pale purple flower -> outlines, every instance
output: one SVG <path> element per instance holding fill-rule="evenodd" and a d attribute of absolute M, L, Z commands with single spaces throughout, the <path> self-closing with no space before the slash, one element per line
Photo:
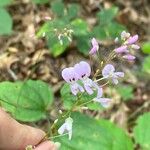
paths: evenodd
<path fill-rule="evenodd" d="M 99 45 L 96 39 L 94 38 L 93 37 L 91 41 L 92 47 L 89 53 L 89 54 L 94 55 L 92 54 L 96 54 L 97 50 L 98 52 L 99 46 Z"/>
<path fill-rule="evenodd" d="M 124 73 L 122 72 L 115 72 L 115 69 L 113 65 L 109 64 L 108 64 L 103 68 L 102 73 L 102 74 L 104 78 L 109 78 L 113 80 L 111 81 L 115 84 L 118 84 L 118 78 L 120 77 L 124 77 Z"/>
<path fill-rule="evenodd" d="M 111 99 L 107 98 L 103 98 L 99 97 L 100 98 L 97 97 L 95 98 L 94 99 L 95 102 L 99 102 L 104 108 L 108 108 L 109 107 L 111 103 Z"/>
<path fill-rule="evenodd" d="M 105 108 L 109 107 L 110 105 L 111 99 L 107 98 L 103 98 L 102 95 L 103 95 L 103 91 L 101 87 L 100 93 L 97 95 L 97 97 L 93 99 L 93 101 L 98 102 Z"/>
<path fill-rule="evenodd" d="M 115 49 L 114 51 L 117 53 L 126 53 L 130 51 L 127 50 L 127 46 L 126 45 L 122 45 L 124 46 L 121 46 Z"/>
<path fill-rule="evenodd" d="M 77 95 L 78 92 L 84 92 L 84 91 L 83 87 L 78 84 L 77 82 L 79 78 L 78 74 L 76 73 L 73 67 L 71 67 L 63 69 L 62 74 L 63 79 L 68 83 L 70 84 L 70 87 L 72 94 Z"/>
<path fill-rule="evenodd" d="M 71 140 L 72 136 L 72 129 L 73 119 L 70 117 L 66 119 L 64 124 L 58 129 L 58 133 L 61 135 L 65 133 L 68 133 L 69 137 L 69 140 Z"/>
<path fill-rule="evenodd" d="M 129 39 L 125 42 L 130 45 L 135 43 L 135 41 L 136 43 L 138 39 L 138 35 L 134 35 L 134 36 L 129 37 Z"/>
<path fill-rule="evenodd" d="M 89 95 L 93 94 L 94 90 L 97 90 L 97 95 L 101 94 L 101 88 L 96 84 L 98 83 L 96 83 L 89 78 L 91 73 L 91 69 L 90 65 L 86 62 L 85 61 L 81 61 L 81 62 L 75 65 L 74 68 L 79 77 L 79 78 L 82 82 L 84 85 L 84 87 L 86 91 Z"/>
<path fill-rule="evenodd" d="M 131 61 L 135 60 L 136 57 L 130 54 L 126 54 L 128 55 L 124 55 L 123 58 L 129 60 L 127 61 Z"/>

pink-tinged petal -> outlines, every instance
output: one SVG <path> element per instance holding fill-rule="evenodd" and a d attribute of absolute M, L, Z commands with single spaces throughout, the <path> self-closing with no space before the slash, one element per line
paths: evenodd
<path fill-rule="evenodd" d="M 132 55 L 128 54 L 129 55 L 124 55 L 123 58 L 129 60 L 127 61 L 131 61 L 135 60 L 136 57 Z"/>
<path fill-rule="evenodd" d="M 124 77 L 124 72 L 115 72 L 114 74 L 119 77 Z"/>
<path fill-rule="evenodd" d="M 129 44 L 130 45 L 135 43 L 138 39 L 138 35 L 135 35 L 131 37 L 127 40 L 127 44 Z"/>
<path fill-rule="evenodd" d="M 62 76 L 65 81 L 71 83 L 69 82 L 77 81 L 79 77 L 78 76 L 78 75 L 75 71 L 73 67 L 68 67 L 70 68 L 66 68 L 62 70 Z"/>
<path fill-rule="evenodd" d="M 109 75 L 115 71 L 115 69 L 113 65 L 109 64 L 108 64 L 103 68 L 102 73 L 103 77 L 109 76 Z"/>
<path fill-rule="evenodd" d="M 128 46 L 124 45 L 122 46 L 121 46 L 115 49 L 114 51 L 117 53 L 127 53 L 128 52 L 127 47 Z"/>
<path fill-rule="evenodd" d="M 91 73 L 91 69 L 90 65 L 86 62 L 85 61 L 81 61 L 81 62 L 75 65 L 74 68 L 75 72 L 79 75 L 80 79 L 81 79 L 86 76 L 87 77 L 89 77 Z"/>
<path fill-rule="evenodd" d="M 112 80 L 114 84 L 118 84 L 118 79 L 116 78 L 112 78 Z"/>
<path fill-rule="evenodd" d="M 141 48 L 139 47 L 141 46 L 134 44 L 131 45 L 132 48 L 137 50 Z"/>
<path fill-rule="evenodd" d="M 94 38 L 92 38 L 91 42 L 93 47 L 96 47 L 94 46 L 99 47 L 97 40 Z"/>
<path fill-rule="evenodd" d="M 99 45 L 96 39 L 94 38 L 93 37 L 91 41 L 92 47 L 89 53 L 89 54 L 93 55 L 94 54 L 98 51 L 99 47 Z"/>
<path fill-rule="evenodd" d="M 97 51 L 97 47 L 92 47 L 89 53 L 90 54 L 92 55 L 96 53 Z"/>
<path fill-rule="evenodd" d="M 84 87 L 86 91 L 90 96 L 91 94 L 92 96 L 93 92 L 92 88 L 85 84 L 84 83 Z"/>

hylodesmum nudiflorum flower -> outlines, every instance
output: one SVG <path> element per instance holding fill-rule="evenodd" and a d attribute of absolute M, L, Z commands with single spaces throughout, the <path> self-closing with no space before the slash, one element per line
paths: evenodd
<path fill-rule="evenodd" d="M 113 83 L 116 84 L 118 84 L 118 78 L 120 77 L 124 77 L 124 72 L 115 72 L 115 69 L 113 65 L 109 64 L 108 64 L 103 68 L 102 73 L 103 77 L 106 78 L 111 78 Z"/>
<path fill-rule="evenodd" d="M 97 50 L 98 52 L 99 46 L 99 45 L 96 39 L 94 38 L 93 37 L 91 41 L 92 47 L 89 53 L 89 54 L 94 55 L 92 54 L 96 54 Z"/>
<path fill-rule="evenodd" d="M 103 95 L 103 91 L 101 87 L 99 91 L 99 94 L 96 95 L 98 96 L 94 98 L 93 101 L 98 102 L 105 108 L 108 108 L 110 106 L 111 100 L 112 99 L 107 98 L 103 98 L 102 95 Z"/>
<path fill-rule="evenodd" d="M 77 95 L 78 92 L 84 92 L 84 91 L 83 87 L 78 84 L 77 82 L 79 78 L 78 74 L 76 73 L 73 67 L 68 67 L 70 68 L 66 68 L 62 70 L 62 76 L 65 81 L 70 84 L 70 87 L 72 94 Z"/>
<path fill-rule="evenodd" d="M 134 51 L 132 50 L 137 50 L 141 47 L 136 44 L 136 43 L 138 39 L 138 35 L 137 34 L 133 36 L 129 35 L 131 34 L 125 31 L 124 30 L 121 34 L 122 45 L 114 50 L 116 53 L 121 54 L 122 54 L 122 57 L 127 60 L 129 61 L 133 61 L 136 57 L 132 54 L 134 54 Z"/>
<path fill-rule="evenodd" d="M 72 136 L 72 129 L 73 119 L 70 117 L 68 117 L 65 121 L 65 123 L 58 129 L 58 133 L 61 135 L 65 133 L 68 133 L 69 137 L 69 140 L 71 140 Z"/>
<path fill-rule="evenodd" d="M 81 61 L 81 62 L 75 65 L 74 68 L 79 77 L 79 78 L 82 82 L 84 85 L 84 87 L 86 91 L 89 95 L 93 94 L 95 88 L 97 91 L 97 95 L 101 94 L 101 87 L 98 86 L 97 83 L 96 83 L 89 78 L 91 73 L 91 69 L 90 65 L 86 62 L 85 61 Z"/>

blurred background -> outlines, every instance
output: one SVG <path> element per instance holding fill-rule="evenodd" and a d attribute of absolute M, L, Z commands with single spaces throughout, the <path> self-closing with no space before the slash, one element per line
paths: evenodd
<path fill-rule="evenodd" d="M 141 49 L 136 52 L 136 61 L 131 63 L 126 63 L 116 59 L 113 62 L 114 65 L 126 73 L 125 79 L 117 86 L 112 86 L 104 88 L 105 94 L 112 98 L 114 102 L 113 106 L 108 110 L 94 111 L 84 111 L 88 114 L 98 118 L 106 118 L 113 122 L 130 133 L 132 135 L 133 126 L 136 124 L 136 119 L 142 114 L 150 111 L 150 0 L 89 0 L 0 0 L 0 81 L 14 81 L 30 79 L 36 79 L 44 81 L 52 86 L 56 101 L 55 102 L 55 106 L 61 107 L 60 96 L 60 89 L 64 83 L 61 77 L 61 70 L 66 67 L 73 65 L 81 60 L 90 61 L 88 54 L 91 46 L 90 40 L 93 36 L 100 42 L 100 51 L 104 57 L 107 57 L 109 52 L 114 49 L 115 46 L 114 39 L 119 36 L 124 29 L 132 34 L 139 34 L 139 43 Z M 91 63 L 92 67 L 96 69 L 95 61 L 95 57 Z M 55 114 L 55 110 L 53 110 L 51 114 Z M 138 149 L 140 147 L 134 146 Z"/>

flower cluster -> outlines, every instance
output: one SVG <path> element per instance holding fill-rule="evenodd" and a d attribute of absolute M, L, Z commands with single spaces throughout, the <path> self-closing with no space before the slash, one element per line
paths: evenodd
<path fill-rule="evenodd" d="M 76 96 L 77 95 L 85 92 L 90 95 L 91 95 L 95 92 L 96 92 L 96 96 L 90 101 L 98 102 L 104 107 L 106 108 L 110 106 L 111 100 L 110 98 L 104 98 L 103 96 L 103 92 L 102 85 L 98 85 L 98 81 L 103 80 L 107 80 L 106 84 L 111 82 L 112 83 L 116 85 L 119 82 L 118 79 L 124 77 L 124 72 L 118 72 L 113 65 L 106 61 L 106 63 L 103 67 L 100 74 L 98 75 L 102 77 L 95 80 L 94 80 L 90 78 L 91 74 L 91 68 L 89 64 L 85 61 L 81 61 L 73 66 L 73 67 L 66 68 L 62 70 L 62 76 L 63 78 L 70 86 L 71 93 Z M 121 34 L 121 39 L 122 45 L 112 51 L 120 55 L 125 59 L 132 61 L 135 59 L 134 53 L 132 51 L 140 48 L 136 43 L 138 39 L 138 35 L 130 36 L 130 33 L 123 31 Z M 63 125 L 58 129 L 58 133 L 61 135 L 66 132 L 69 136 L 70 140 L 72 136 L 72 129 L 73 119 L 69 116 L 65 121 Z M 90 55 L 94 55 L 98 53 L 99 47 L 98 41 L 94 38 L 92 38 L 91 43 L 92 46 L 89 52 Z M 116 37 L 115 42 L 119 41 Z"/>
<path fill-rule="evenodd" d="M 122 45 L 114 50 L 117 54 L 121 54 L 123 58 L 129 61 L 133 61 L 136 57 L 134 55 L 134 50 L 138 50 L 140 48 L 136 43 L 138 40 L 138 36 L 137 34 L 133 36 L 129 35 L 131 34 L 125 31 L 124 30 L 121 34 L 121 37 L 120 37 Z M 116 41 L 118 41 L 117 39 Z"/>

